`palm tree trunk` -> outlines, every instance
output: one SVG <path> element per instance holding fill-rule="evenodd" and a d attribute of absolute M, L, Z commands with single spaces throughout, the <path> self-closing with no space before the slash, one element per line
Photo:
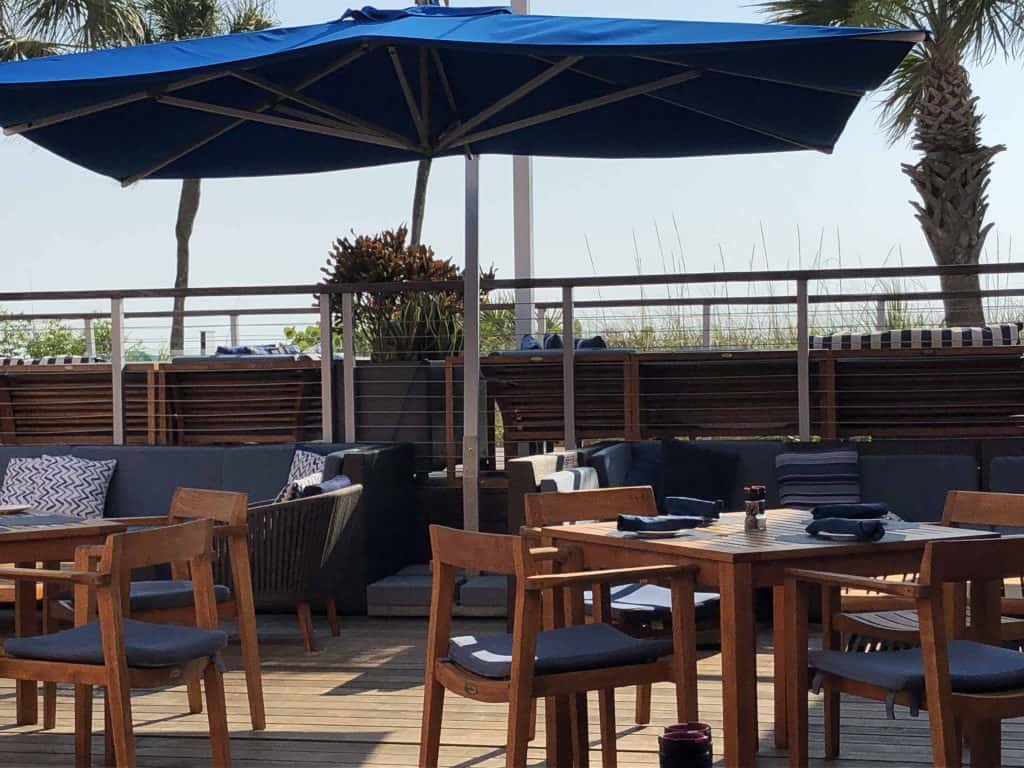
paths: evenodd
<path fill-rule="evenodd" d="M 187 288 L 189 283 L 190 241 L 199 207 L 201 195 L 201 179 L 185 179 L 182 183 L 175 233 L 177 244 L 177 262 L 175 282 L 175 288 Z M 175 297 L 174 301 L 170 345 L 171 354 L 180 354 L 184 349 L 184 319 L 185 297 Z"/>
<path fill-rule="evenodd" d="M 993 157 L 1006 147 L 981 145 L 980 116 L 967 71 L 958 59 L 946 55 L 932 44 L 926 53 L 928 60 L 927 74 L 915 115 L 915 149 L 924 154 L 917 164 L 902 166 L 922 200 L 912 203 L 937 265 L 978 265 L 985 240 L 992 226 L 984 222 L 988 206 L 987 195 Z M 981 297 L 957 298 L 944 299 L 947 326 L 983 325 L 985 320 Z M 979 277 L 975 275 L 942 278 L 942 291 L 977 291 L 980 287 Z"/>
<path fill-rule="evenodd" d="M 416 183 L 415 187 L 412 214 L 410 243 L 413 247 L 421 244 L 423 223 L 424 218 L 428 183 L 432 165 L 432 158 L 423 158 L 418 163 Z"/>

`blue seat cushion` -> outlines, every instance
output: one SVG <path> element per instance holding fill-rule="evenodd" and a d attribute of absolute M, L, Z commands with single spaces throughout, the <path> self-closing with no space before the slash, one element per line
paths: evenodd
<path fill-rule="evenodd" d="M 128 667 L 141 668 L 159 668 L 176 666 L 191 660 L 215 655 L 227 645 L 227 635 L 221 631 L 174 625 L 154 624 L 125 618 L 123 625 Z M 4 649 L 8 656 L 26 659 L 100 665 L 104 662 L 99 622 L 95 621 L 82 626 L 47 635 L 6 639 Z"/>
<path fill-rule="evenodd" d="M 541 632 L 537 636 L 535 663 L 535 674 L 540 675 L 608 668 L 651 662 L 672 654 L 671 638 L 636 639 L 606 624 L 594 623 Z M 506 679 L 510 677 L 512 662 L 512 634 L 490 634 L 477 636 L 465 636 L 452 638 L 449 645 L 449 658 L 463 669 L 485 678 Z"/>
<path fill-rule="evenodd" d="M 907 650 L 872 652 L 814 651 L 809 654 L 809 665 L 818 671 L 895 691 L 907 692 L 920 698 L 924 691 L 924 674 L 921 648 Z M 1024 654 L 1017 651 L 965 640 L 956 640 L 948 643 L 949 670 L 952 690 L 959 693 L 990 693 L 1024 688 Z"/>
<path fill-rule="evenodd" d="M 670 618 L 672 595 L 669 588 L 654 584 L 633 583 L 613 586 L 610 590 L 612 611 L 637 618 L 656 619 Z M 695 609 L 698 618 L 720 602 L 719 593 L 697 592 L 694 596 Z M 592 605 L 592 593 L 587 590 L 584 594 L 584 602 L 588 605 Z"/>
<path fill-rule="evenodd" d="M 131 583 L 130 592 L 130 610 L 135 613 L 153 610 L 193 606 L 193 583 L 187 580 L 154 580 L 152 581 L 136 581 Z M 230 589 L 223 585 L 214 585 L 215 598 L 218 603 L 230 601 L 232 595 Z"/>

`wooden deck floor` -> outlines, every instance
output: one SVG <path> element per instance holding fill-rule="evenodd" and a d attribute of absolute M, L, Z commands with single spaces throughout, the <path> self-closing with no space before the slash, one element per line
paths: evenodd
<path fill-rule="evenodd" d="M 237 768 L 292 766 L 351 768 L 411 768 L 417 762 L 421 704 L 422 653 L 426 626 L 422 620 L 346 620 L 341 638 L 331 639 L 320 625 L 321 652 L 308 656 L 301 650 L 296 629 L 287 617 L 260 617 L 269 729 L 260 735 L 249 731 L 244 685 L 234 648 L 228 656 L 227 686 L 234 764 Z M 885 720 L 882 705 L 851 700 L 844 705 L 844 758 L 836 762 L 815 761 L 814 765 L 847 768 L 892 765 L 931 765 L 926 716 L 914 720 L 903 712 L 895 722 Z M 186 715 L 183 689 L 139 693 L 133 700 L 141 767 L 190 768 L 210 765 L 204 716 Z M 463 768 L 497 768 L 504 765 L 504 707 L 478 704 L 449 695 L 443 736 L 442 765 Z M 72 764 L 72 704 L 70 690 L 61 688 L 56 732 L 14 727 L 14 685 L 0 680 L 0 768 L 19 766 L 63 766 Z M 625 768 L 657 766 L 657 727 L 638 728 L 632 724 L 633 691 L 619 691 L 619 763 Z M 762 755 L 758 765 L 785 766 L 785 756 L 771 749 L 771 657 L 763 652 L 758 659 Z M 699 664 L 701 718 L 721 731 L 720 657 L 710 655 Z M 1024 766 L 1024 721 L 1012 721 L 1004 727 L 1004 765 Z M 671 688 L 656 685 L 652 722 L 663 725 L 674 720 Z M 822 754 L 820 713 L 812 702 L 812 755 Z M 495 629 L 495 622 L 460 622 L 461 630 Z M 531 753 L 533 767 L 544 765 L 543 749 Z M 600 755 L 594 751 L 590 764 L 600 766 Z M 596 730 L 596 712 L 591 713 L 592 739 Z"/>

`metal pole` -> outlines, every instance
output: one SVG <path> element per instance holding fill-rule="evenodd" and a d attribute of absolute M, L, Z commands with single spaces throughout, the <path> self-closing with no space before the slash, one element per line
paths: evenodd
<path fill-rule="evenodd" d="M 124 336 L 124 312 L 123 299 L 115 298 L 111 300 L 111 366 L 112 388 L 112 411 L 113 445 L 125 445 L 124 418 L 124 391 L 123 386 L 124 348 L 123 344 Z"/>
<path fill-rule="evenodd" d="M 84 332 L 86 348 L 85 351 L 85 356 L 91 358 L 96 357 L 95 339 L 95 335 L 92 317 L 88 317 L 84 319 Z"/>
<path fill-rule="evenodd" d="M 514 278 L 532 278 L 534 271 L 534 226 L 532 158 L 527 156 L 514 156 L 513 161 L 513 220 Z M 518 337 L 530 333 L 535 295 L 533 289 L 521 288 L 515 290 L 515 330 Z M 529 0 L 512 0 L 512 12 L 519 14 L 529 14 Z"/>
<path fill-rule="evenodd" d="M 200 331 L 200 355 L 205 357 L 207 350 L 207 331 Z"/>
<path fill-rule="evenodd" d="M 466 158 L 465 177 L 466 212 L 465 221 L 464 327 L 464 354 L 463 477 L 464 530 L 479 531 L 479 509 L 478 486 L 479 462 L 479 394 L 480 372 L 479 324 L 480 320 L 479 219 L 479 157 L 474 156 Z"/>
<path fill-rule="evenodd" d="M 702 344 L 703 348 L 707 349 L 711 347 L 711 330 L 712 308 L 710 303 L 704 303 L 702 306 Z"/>
<path fill-rule="evenodd" d="M 239 316 L 236 314 L 229 314 L 229 327 L 230 345 L 234 347 L 239 345 Z"/>
<path fill-rule="evenodd" d="M 876 330 L 880 331 L 884 331 L 888 328 L 887 309 L 887 305 L 886 300 L 881 299 L 876 302 Z"/>
<path fill-rule="evenodd" d="M 562 309 L 563 319 L 563 402 L 564 424 L 564 446 L 566 450 L 574 450 L 576 446 L 575 407 L 575 379 L 574 362 L 575 348 L 573 330 L 574 321 L 573 312 L 573 288 L 568 286 L 563 289 Z"/>
<path fill-rule="evenodd" d="M 353 294 L 345 292 L 342 296 L 343 354 L 343 384 L 344 406 L 345 441 L 351 443 L 356 441 L 355 376 L 355 340 Z"/>
<path fill-rule="evenodd" d="M 808 284 L 806 280 L 800 280 L 797 284 L 797 346 L 798 406 L 799 435 L 801 441 L 807 442 L 811 440 L 810 412 L 809 345 L 809 317 Z"/>
<path fill-rule="evenodd" d="M 331 294 L 321 294 L 319 298 L 320 320 L 321 406 L 322 432 L 322 440 L 329 443 L 334 442 L 334 420 L 333 397 L 334 393 L 333 362 L 333 327 L 331 311 Z"/>
<path fill-rule="evenodd" d="M 545 310 L 542 306 L 535 309 L 536 319 L 536 332 L 538 337 L 542 337 L 546 332 L 546 317 Z"/>

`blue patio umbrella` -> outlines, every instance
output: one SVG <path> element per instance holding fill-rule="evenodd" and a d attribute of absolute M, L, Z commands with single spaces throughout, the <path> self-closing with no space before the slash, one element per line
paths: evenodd
<path fill-rule="evenodd" d="M 506 154 L 606 158 L 675 157 L 802 150 L 831 151 L 861 97 L 881 84 L 923 35 L 922 31 L 514 15 L 505 7 L 443 9 L 429 6 L 390 11 L 362 8 L 326 24 L 62 56 L 0 65 L 0 125 L 80 165 L 128 184 L 147 178 L 232 177 L 319 172 L 454 155 Z M 466 379 L 474 382 L 479 376 L 475 160 L 468 164 L 466 284 Z M 466 387 L 464 456 L 467 524 L 475 517 L 476 387 Z"/>

